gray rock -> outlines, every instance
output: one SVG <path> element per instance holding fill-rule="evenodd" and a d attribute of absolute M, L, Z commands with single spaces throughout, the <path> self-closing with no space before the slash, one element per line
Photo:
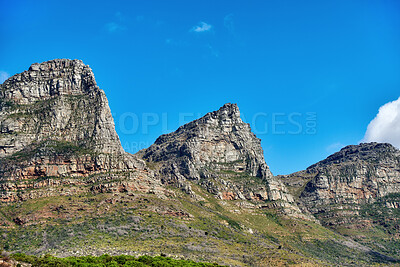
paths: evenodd
<path fill-rule="evenodd" d="M 123 152 L 114 124 L 105 94 L 97 85 L 91 69 L 80 60 L 58 59 L 32 65 L 27 71 L 13 76 L 0 85 L 0 157 L 8 156 L 20 150 L 34 142 L 39 143 L 46 140 L 61 140 L 71 142 L 79 146 L 88 148 L 100 153 L 119 153 Z"/>
<path fill-rule="evenodd" d="M 134 191 L 153 192 L 163 197 L 163 190 L 159 181 L 155 179 L 152 172 L 146 169 L 145 162 L 130 154 L 124 152 L 114 126 L 114 123 L 105 93 L 97 85 L 91 69 L 80 60 L 57 59 L 30 66 L 28 71 L 15 75 L 0 85 L 0 201 L 7 202 L 64 194 L 69 195 L 87 190 L 95 192 L 112 191 Z M 77 189 L 60 192 L 58 188 L 66 184 L 77 185 Z M 103 184 L 98 186 L 88 186 L 100 179 Z M 72 177 L 92 177 L 84 180 L 70 179 Z M 107 177 L 111 180 L 118 180 L 119 182 L 108 181 Z M 64 179 L 52 179 L 58 177 Z"/>
<path fill-rule="evenodd" d="M 199 119 L 182 126 L 174 132 L 160 136 L 152 146 L 138 153 L 142 158 L 155 167 L 157 175 L 164 184 L 172 184 L 183 189 L 187 193 L 195 195 L 190 186 L 190 182 L 199 184 L 220 199 L 233 200 L 238 199 L 260 201 L 275 201 L 289 213 L 294 214 L 300 214 L 300 210 L 295 206 L 293 197 L 289 194 L 286 188 L 279 180 L 274 177 L 265 162 L 260 140 L 251 131 L 249 124 L 243 122 L 237 105 L 228 103 L 223 106 L 217 111 L 211 112 Z"/>
<path fill-rule="evenodd" d="M 291 190 L 293 194 L 299 196 L 300 206 L 314 214 L 319 214 L 321 220 L 328 222 L 343 223 L 349 222 L 357 218 L 360 209 L 364 204 L 372 203 L 378 199 L 392 193 L 400 193 L 400 151 L 391 145 L 382 143 L 361 143 L 363 144 L 347 146 L 338 152 L 300 172 L 285 176 L 280 177 Z"/>

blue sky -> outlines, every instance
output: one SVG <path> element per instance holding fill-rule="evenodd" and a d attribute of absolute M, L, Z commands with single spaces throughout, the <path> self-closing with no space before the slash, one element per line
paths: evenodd
<path fill-rule="evenodd" d="M 106 92 L 122 144 L 128 152 L 134 152 L 151 144 L 160 134 L 170 132 L 182 124 L 216 109 L 228 102 L 237 103 L 246 122 L 250 123 L 262 143 L 267 163 L 275 174 L 285 174 L 300 170 L 322 159 L 346 145 L 359 143 L 363 139 L 369 124 L 376 116 L 381 106 L 400 97 L 400 2 L 396 1 L 197 1 L 17 1 L 0 0 L 0 79 L 24 71 L 33 63 L 58 58 L 81 59 L 92 68 L 99 86 Z"/>

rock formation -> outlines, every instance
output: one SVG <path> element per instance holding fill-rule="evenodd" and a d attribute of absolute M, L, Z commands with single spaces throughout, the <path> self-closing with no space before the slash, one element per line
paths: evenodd
<path fill-rule="evenodd" d="M 189 181 L 196 183 L 202 186 L 209 192 L 221 199 L 235 200 L 278 201 L 273 205 L 284 207 L 289 214 L 300 213 L 297 207 L 292 204 L 294 200 L 282 183 L 272 175 L 264 159 L 263 151 L 260 144 L 260 140 L 251 132 L 250 125 L 242 121 L 237 105 L 228 103 L 223 106 L 217 111 L 211 112 L 199 119 L 182 126 L 174 132 L 160 136 L 153 145 L 138 154 L 156 169 L 163 183 L 172 184 L 181 188 L 188 193 L 193 194 Z"/>
<path fill-rule="evenodd" d="M 315 257 L 317 263 L 330 265 L 340 263 L 351 266 L 398 262 L 400 232 L 400 151 L 389 144 L 370 143 L 347 147 L 303 171 L 283 176 L 273 176 L 265 162 L 260 140 L 251 131 L 249 124 L 242 122 L 237 104 L 226 104 L 219 109 L 181 127 L 174 132 L 159 137 L 154 144 L 134 155 L 124 152 L 119 141 L 105 94 L 97 85 L 91 69 L 78 60 L 58 59 L 32 65 L 27 71 L 13 76 L 0 85 L 0 236 L 0 248 L 37 254 L 58 251 L 82 255 L 96 252 L 107 253 L 102 248 L 124 248 L 117 253 L 125 255 L 125 250 L 147 253 L 187 253 L 200 259 L 210 259 L 222 255 L 228 265 L 283 265 L 283 261 L 268 261 L 274 258 L 286 258 L 285 262 L 294 264 L 293 259 L 300 257 L 298 263 L 311 263 L 307 257 Z M 316 224 L 313 215 L 324 225 Z"/>
<path fill-rule="evenodd" d="M 65 183 L 80 185 L 89 185 L 98 179 L 110 182 L 117 177 L 111 176 L 100 178 L 93 176 L 113 172 L 136 172 L 127 176 L 127 187 L 137 175 L 156 187 L 160 186 L 145 167 L 144 162 L 123 150 L 116 132 L 107 99 L 103 90 L 98 87 L 91 69 L 80 60 L 58 59 L 32 65 L 27 71 L 13 76 L 0 85 L 0 197 L 1 201 L 12 201 L 63 193 L 49 188 L 51 183 L 55 186 Z M 34 188 L 43 188 L 35 193 L 23 193 Z M 85 180 L 69 179 L 74 177 L 93 177 Z"/>
<path fill-rule="evenodd" d="M 97 85 L 91 69 L 80 60 L 57 59 L 30 66 L 28 71 L 15 75 L 3 83 L 0 88 L 0 199 L 6 202 L 59 194 L 72 194 L 73 192 L 59 191 L 56 187 L 67 184 L 77 186 L 76 190 L 89 190 L 101 192 L 105 190 L 137 190 L 159 192 L 161 197 L 166 192 L 165 185 L 171 184 L 182 189 L 194 197 L 198 197 L 191 188 L 194 183 L 200 185 L 220 199 L 229 200 L 245 200 L 254 201 L 266 207 L 284 209 L 286 214 L 295 214 L 303 216 L 285 186 L 272 175 L 265 161 L 259 139 L 252 133 L 249 125 L 241 120 L 239 110 L 236 104 L 226 104 L 217 111 L 211 112 L 199 119 L 180 127 L 176 132 L 160 136 L 152 146 L 136 155 L 125 153 L 122 148 L 117 134 L 105 94 Z"/>
<path fill-rule="evenodd" d="M 33 143 L 39 143 L 48 139 L 66 141 L 70 142 L 80 147 L 88 148 L 100 153 L 119 153 L 123 152 L 118 136 L 116 132 L 106 96 L 103 90 L 98 87 L 91 69 L 80 60 L 55 59 L 44 63 L 31 65 L 28 71 L 12 76 L 1 85 L 0 92 L 0 156 L 8 156 Z"/>
<path fill-rule="evenodd" d="M 300 172 L 285 177 L 281 177 L 287 186 L 292 189 L 293 194 L 298 195 L 301 203 L 307 210 L 314 214 L 317 214 L 319 219 L 326 222 L 335 224 L 348 222 L 356 219 L 359 214 L 360 209 L 363 205 L 373 203 L 378 199 L 393 193 L 400 193 L 400 151 L 389 144 L 375 143 L 363 143 L 359 145 L 351 145 L 344 148 L 338 152 Z"/>

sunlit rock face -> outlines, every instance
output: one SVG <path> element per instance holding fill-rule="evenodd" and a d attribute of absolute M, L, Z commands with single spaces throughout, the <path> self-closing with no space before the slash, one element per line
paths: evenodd
<path fill-rule="evenodd" d="M 0 85 L 0 200 L 6 202 L 30 199 L 38 197 L 71 194 L 92 190 L 91 184 L 102 182 L 102 186 L 96 188 L 107 188 L 107 190 L 118 190 L 115 188 L 141 188 L 141 190 L 159 188 L 160 183 L 153 176 L 152 172 L 147 170 L 143 161 L 134 156 L 124 152 L 114 126 L 113 120 L 105 93 L 97 85 L 92 70 L 80 60 L 58 59 L 32 65 L 27 71 L 13 76 Z M 74 189 L 68 190 L 59 188 L 70 184 Z"/>
<path fill-rule="evenodd" d="M 305 170 L 282 178 L 286 185 L 293 188 L 296 187 L 302 189 L 298 193 L 301 204 L 310 212 L 317 215 L 320 220 L 329 224 L 338 224 L 351 222 L 357 219 L 360 214 L 360 210 L 366 205 L 373 203 L 378 199 L 391 194 L 400 193 L 400 151 L 391 145 L 383 143 L 361 143 L 363 144 L 347 146 L 340 151 L 330 156 L 326 159 L 311 166 Z M 398 205 L 395 203 L 388 203 L 388 205 Z"/>
<path fill-rule="evenodd" d="M 153 145 L 134 156 L 123 151 L 118 137 L 105 93 L 97 86 L 92 70 L 80 60 L 58 59 L 32 65 L 27 71 L 15 75 L 4 82 L 0 88 L 0 199 L 4 202 L 16 201 L 45 196 L 85 191 L 100 192 L 107 190 L 139 190 L 153 192 L 162 197 L 170 185 L 180 188 L 194 197 L 202 198 L 191 189 L 194 184 L 199 185 L 219 199 L 253 201 L 254 207 L 273 208 L 280 208 L 288 215 L 303 216 L 283 183 L 272 175 L 265 161 L 260 141 L 251 131 L 249 124 L 242 122 L 237 104 L 226 104 L 219 109 L 181 127 L 175 132 L 160 136 Z M 60 190 L 65 184 L 77 187 L 73 190 Z"/>
<path fill-rule="evenodd" d="M 92 70 L 80 60 L 58 59 L 32 65 L 27 71 L 13 76 L 0 85 L 0 156 L 8 156 L 35 142 L 38 143 L 49 139 L 54 140 L 61 140 L 71 142 L 79 146 L 89 148 L 102 153 L 118 153 L 123 152 L 114 124 L 104 91 L 97 86 Z"/>
<path fill-rule="evenodd" d="M 201 118 L 182 126 L 174 132 L 160 136 L 153 145 L 138 154 L 149 163 L 155 165 L 159 175 L 164 183 L 176 185 L 192 195 L 193 192 L 188 181 L 196 183 L 202 186 L 219 198 L 233 200 L 237 199 L 261 201 L 279 201 L 273 205 L 284 207 L 289 214 L 299 212 L 297 206 L 291 204 L 294 200 L 282 183 L 272 175 L 264 159 L 263 151 L 260 144 L 260 140 L 251 131 L 249 124 L 243 122 L 237 105 L 228 103 L 216 111 L 208 113 Z"/>

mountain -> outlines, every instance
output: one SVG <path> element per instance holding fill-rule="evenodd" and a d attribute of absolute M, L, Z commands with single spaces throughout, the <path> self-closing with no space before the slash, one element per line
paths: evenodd
<path fill-rule="evenodd" d="M 394 256 L 399 255 L 400 251 L 400 239 L 399 230 L 400 214 L 399 210 L 400 204 L 400 150 L 389 144 L 381 143 L 363 143 L 359 145 L 351 145 L 344 148 L 325 159 L 307 168 L 306 170 L 289 175 L 280 177 L 298 199 L 300 207 L 310 212 L 324 225 L 342 234 L 350 237 L 383 253 Z"/>
<path fill-rule="evenodd" d="M 175 185 L 196 198 L 195 194 L 191 188 L 189 181 L 199 185 L 218 198 L 226 200 L 253 200 L 262 203 L 269 201 L 276 207 L 281 207 L 284 214 L 309 219 L 313 218 L 302 213 L 294 203 L 293 197 L 289 194 L 285 186 L 277 179 L 272 174 L 264 159 L 263 151 L 259 139 L 251 132 L 250 125 L 242 121 L 239 109 L 236 104 L 227 103 L 216 111 L 208 113 L 201 118 L 182 126 L 173 133 L 162 135 L 148 148 L 137 154 L 153 166 L 163 183 Z"/>
<path fill-rule="evenodd" d="M 15 75 L 7 80 L 2 84 L 0 93 L 1 121 L 1 131 L 2 137 L 0 146 L 1 156 L 8 156 L 35 142 L 40 142 L 50 139 L 67 141 L 84 148 L 92 149 L 98 152 L 110 153 L 123 151 L 116 131 L 105 94 L 97 85 L 91 69 L 78 60 L 71 60 L 59 59 L 31 65 L 28 71 Z"/>
<path fill-rule="evenodd" d="M 386 144 L 365 144 L 348 148 L 305 170 L 288 176 L 273 176 L 265 160 L 260 141 L 251 131 L 250 126 L 241 119 L 238 105 L 229 103 L 199 119 L 182 126 L 174 132 L 160 136 L 153 145 L 133 155 L 125 152 L 121 146 L 104 92 L 97 86 L 92 70 L 80 60 L 57 59 L 33 65 L 27 71 L 13 76 L 0 85 L 0 237 L 0 247 L 7 251 L 41 255 L 48 253 L 59 256 L 96 255 L 104 254 L 160 255 L 204 261 L 213 261 L 230 266 L 325 265 L 352 265 L 389 264 L 397 261 L 396 215 L 398 204 L 397 195 L 398 150 Z M 335 226 L 352 226 L 354 221 L 346 217 L 339 206 L 370 219 L 370 229 L 386 231 L 380 238 L 393 238 L 385 243 L 372 244 Z M 389 225 L 377 225 L 376 220 Z M 386 218 L 393 218 L 390 225 Z"/>
<path fill-rule="evenodd" d="M 119 140 L 105 93 L 97 85 L 92 70 L 80 60 L 58 59 L 31 65 L 28 71 L 15 75 L 4 82 L 0 88 L 0 201 L 9 202 L 53 195 L 69 195 L 79 191 L 122 189 L 143 187 L 132 178 L 138 176 L 147 177 L 148 187 L 158 188 L 159 184 L 149 175 L 144 162 L 129 154 L 124 152 Z M 109 173 L 125 171 L 125 180 L 121 183 L 121 177 Z M 71 185 L 67 190 L 58 190 L 65 184 Z M 103 180 L 101 185 L 92 185 Z"/>

